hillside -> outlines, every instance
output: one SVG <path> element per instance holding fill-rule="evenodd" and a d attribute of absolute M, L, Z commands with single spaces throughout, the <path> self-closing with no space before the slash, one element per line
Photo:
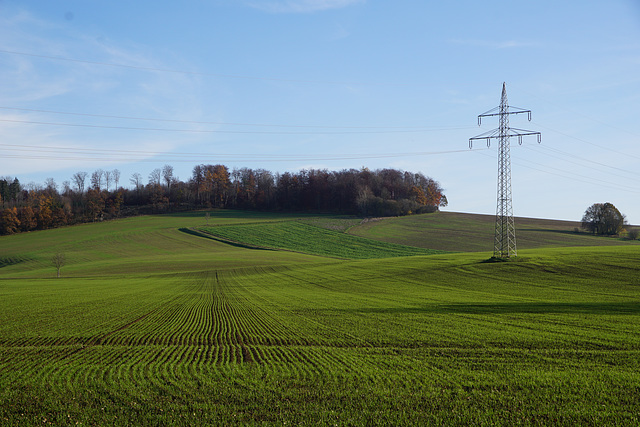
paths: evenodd
<path fill-rule="evenodd" d="M 493 251 L 495 216 L 474 214 L 447 212 L 435 212 L 437 213 L 400 217 L 386 218 L 376 221 L 370 221 L 350 228 L 347 232 L 354 235 L 387 242 L 408 245 L 436 250 L 470 252 Z M 596 236 L 581 232 L 576 233 L 575 229 L 580 227 L 580 222 L 525 218 L 515 217 L 517 246 L 519 250 L 552 247 L 607 246 L 640 243 L 626 241 L 616 238 Z"/>
<path fill-rule="evenodd" d="M 513 263 L 487 263 L 488 252 L 437 253 L 379 244 L 339 232 L 360 221 L 345 217 L 264 214 L 235 211 L 212 211 L 207 222 L 203 212 L 141 217 L 0 237 L 0 420 L 7 425 L 177 425 L 335 425 L 637 425 L 640 376 L 640 270 L 638 245 L 521 249 Z M 240 238 L 287 240 L 288 233 L 299 233 L 296 250 L 263 250 L 202 237 L 186 230 L 217 227 Z M 51 256 L 62 251 L 68 260 L 57 280 Z M 350 244 L 348 257 L 373 259 L 336 259 L 335 249 Z M 304 254 L 305 244 L 329 252 L 322 255 Z M 412 218 L 426 224 L 435 215 Z M 384 220 L 367 229 L 394 223 Z M 475 244 L 479 245 L 485 234 L 477 233 Z"/>

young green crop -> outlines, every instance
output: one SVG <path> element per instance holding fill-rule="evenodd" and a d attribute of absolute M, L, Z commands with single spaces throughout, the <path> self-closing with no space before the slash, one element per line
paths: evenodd
<path fill-rule="evenodd" d="M 640 375 L 640 255 L 636 246 L 565 248 L 522 250 L 513 262 L 485 263 L 491 253 L 466 253 L 353 260 L 341 260 L 292 252 L 245 249 L 179 231 L 205 224 L 203 215 L 196 217 L 180 216 L 125 220 L 0 238 L 2 259 L 21 260 L 0 266 L 0 424 L 194 425 L 325 424 L 354 425 L 634 425 L 638 423 Z M 265 234 L 271 233 L 276 216 L 260 218 L 235 212 L 226 217 L 211 215 L 213 224 L 263 222 Z M 56 279 L 48 254 L 62 248 L 70 260 L 62 279 Z M 306 234 L 311 241 L 320 235 Z"/>
<path fill-rule="evenodd" d="M 353 227 L 347 231 L 351 234 L 381 241 L 447 251 L 478 252 L 493 250 L 495 223 L 495 216 L 448 212 L 437 212 L 432 214 L 406 216 L 367 222 Z M 529 249 L 554 247 L 602 246 L 640 244 L 640 242 L 628 241 L 616 238 L 596 236 L 580 231 L 581 223 L 577 222 L 524 218 L 515 218 L 516 236 L 518 249 Z"/>
<path fill-rule="evenodd" d="M 383 242 L 363 238 L 320 227 L 297 221 L 285 221 L 281 222 L 208 227 L 199 227 L 198 230 L 229 241 L 257 247 L 282 249 L 324 256 L 352 259 L 362 259 L 435 254 L 443 252 L 409 246 Z"/>

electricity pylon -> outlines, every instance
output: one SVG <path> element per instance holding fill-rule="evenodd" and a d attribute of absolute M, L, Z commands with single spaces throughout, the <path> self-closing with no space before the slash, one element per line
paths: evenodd
<path fill-rule="evenodd" d="M 498 139 L 499 143 L 498 154 L 498 183 L 494 249 L 494 258 L 506 258 L 517 255 L 515 231 L 515 224 L 513 215 L 511 182 L 510 137 L 518 136 L 518 144 L 522 144 L 522 136 L 537 135 L 538 143 L 542 142 L 540 132 L 531 131 L 509 127 L 509 115 L 527 113 L 529 122 L 531 119 L 531 110 L 508 106 L 505 82 L 503 84 L 501 101 L 499 106 L 478 116 L 478 125 L 480 126 L 482 117 L 499 116 L 499 128 L 490 131 L 469 139 L 469 147 L 472 148 L 472 141 L 485 139 L 489 148 L 491 139 Z"/>

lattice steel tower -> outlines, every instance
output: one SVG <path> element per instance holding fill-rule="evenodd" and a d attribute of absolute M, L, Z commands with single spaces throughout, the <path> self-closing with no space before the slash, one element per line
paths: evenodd
<path fill-rule="evenodd" d="M 527 113 L 529 122 L 531 118 L 531 111 L 515 107 L 509 107 L 507 99 L 506 86 L 503 82 L 501 101 L 499 106 L 478 116 L 478 123 L 480 127 L 482 117 L 499 116 L 499 128 L 490 131 L 469 139 L 469 147 L 472 148 L 472 141 L 485 139 L 489 148 L 491 139 L 498 139 L 499 143 L 498 154 L 498 182 L 494 250 L 494 258 L 506 258 L 517 255 L 515 231 L 515 224 L 513 216 L 511 181 L 510 137 L 518 136 L 518 144 L 522 144 L 522 136 L 537 135 L 538 143 L 541 143 L 541 133 L 509 127 L 509 115 Z"/>

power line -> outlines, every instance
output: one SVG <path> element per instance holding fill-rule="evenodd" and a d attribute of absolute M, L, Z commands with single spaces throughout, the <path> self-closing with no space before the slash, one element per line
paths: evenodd
<path fill-rule="evenodd" d="M 45 113 L 63 115 L 70 115 L 74 116 L 132 120 L 176 123 L 197 124 L 222 125 L 238 126 L 259 127 L 305 128 L 320 129 L 394 129 L 417 130 L 429 130 L 433 129 L 437 130 L 450 129 L 465 129 L 470 127 L 438 127 L 416 126 L 339 126 L 317 125 L 295 125 L 252 123 L 229 122 L 201 121 L 154 118 L 130 116 L 112 115 L 89 113 L 68 112 L 51 110 L 34 109 L 13 107 L 0 106 L 0 109 L 29 112 Z"/>
<path fill-rule="evenodd" d="M 318 161 L 355 160 L 439 155 L 457 153 L 468 152 L 469 150 L 428 151 L 416 152 L 373 154 L 368 155 L 356 154 L 348 154 L 337 156 L 329 156 L 320 154 L 314 155 L 287 155 L 224 153 L 192 153 L 159 152 L 136 150 L 108 150 L 62 147 L 53 147 L 29 145 L 5 144 L 0 144 L 0 150 L 14 152 L 39 153 L 37 154 L 4 154 L 3 158 L 62 160 L 102 161 L 146 161 L 155 162 L 159 161 L 200 162 L 209 160 L 234 162 L 239 161 L 262 161 L 281 162 Z"/>
<path fill-rule="evenodd" d="M 559 134 L 566 137 L 576 140 L 601 149 L 613 152 L 619 154 L 625 155 L 636 158 L 636 159 L 640 159 L 640 156 L 635 155 L 628 153 L 624 153 L 620 151 L 613 149 L 609 147 L 599 145 L 585 140 L 550 128 L 540 124 L 534 123 L 538 126 Z"/>
<path fill-rule="evenodd" d="M 339 81 L 315 80 L 282 78 L 278 77 L 250 76 L 244 75 L 190 71 L 144 66 L 88 60 L 70 58 L 66 57 L 46 55 L 15 51 L 0 49 L 0 53 L 53 60 L 112 67 L 131 69 L 142 71 L 160 72 L 176 74 L 238 79 L 247 80 L 268 81 L 292 83 L 335 85 L 382 86 L 416 86 L 409 83 L 370 83 Z"/>
<path fill-rule="evenodd" d="M 104 125 L 52 122 L 29 120 L 5 119 L 0 119 L 1 122 L 55 126 L 105 129 L 122 130 L 133 130 L 182 133 L 202 133 L 225 134 L 242 134 L 285 135 L 334 135 L 357 134 L 382 134 L 405 133 L 418 133 L 450 130 L 467 129 L 465 128 L 428 128 L 422 129 L 388 130 L 334 131 L 260 131 L 238 130 L 226 130 L 192 129 L 159 128 L 126 126 Z"/>
<path fill-rule="evenodd" d="M 596 185 L 608 188 L 614 187 L 615 188 L 624 188 L 624 191 L 634 193 L 640 194 L 640 191 L 637 186 L 629 186 L 618 183 L 611 182 L 596 178 L 592 176 L 587 176 L 570 172 L 564 169 L 555 168 L 526 159 L 517 159 L 528 163 L 557 171 L 558 172 L 554 172 L 534 167 L 515 161 L 511 163 L 517 164 L 519 167 L 523 167 L 550 175 L 556 176 L 569 179 L 585 184 L 587 183 L 592 185 Z M 478 154 L 493 159 L 493 156 L 485 153 L 473 150 Z"/>
<path fill-rule="evenodd" d="M 624 169 L 588 159 L 570 154 L 560 150 L 550 147 L 544 147 L 540 146 L 545 150 L 548 150 L 569 158 L 571 159 L 564 159 L 563 161 L 579 166 L 584 167 L 590 167 L 583 164 L 577 163 L 574 159 L 615 170 L 627 173 L 627 174 L 636 175 L 640 176 L 640 172 L 635 172 Z M 611 172 L 604 172 L 612 175 L 627 179 L 630 177 L 619 174 Z M 540 153 L 553 158 L 558 158 L 557 156 L 551 153 L 545 153 Z M 525 146 L 524 149 L 532 150 L 532 148 Z"/>

